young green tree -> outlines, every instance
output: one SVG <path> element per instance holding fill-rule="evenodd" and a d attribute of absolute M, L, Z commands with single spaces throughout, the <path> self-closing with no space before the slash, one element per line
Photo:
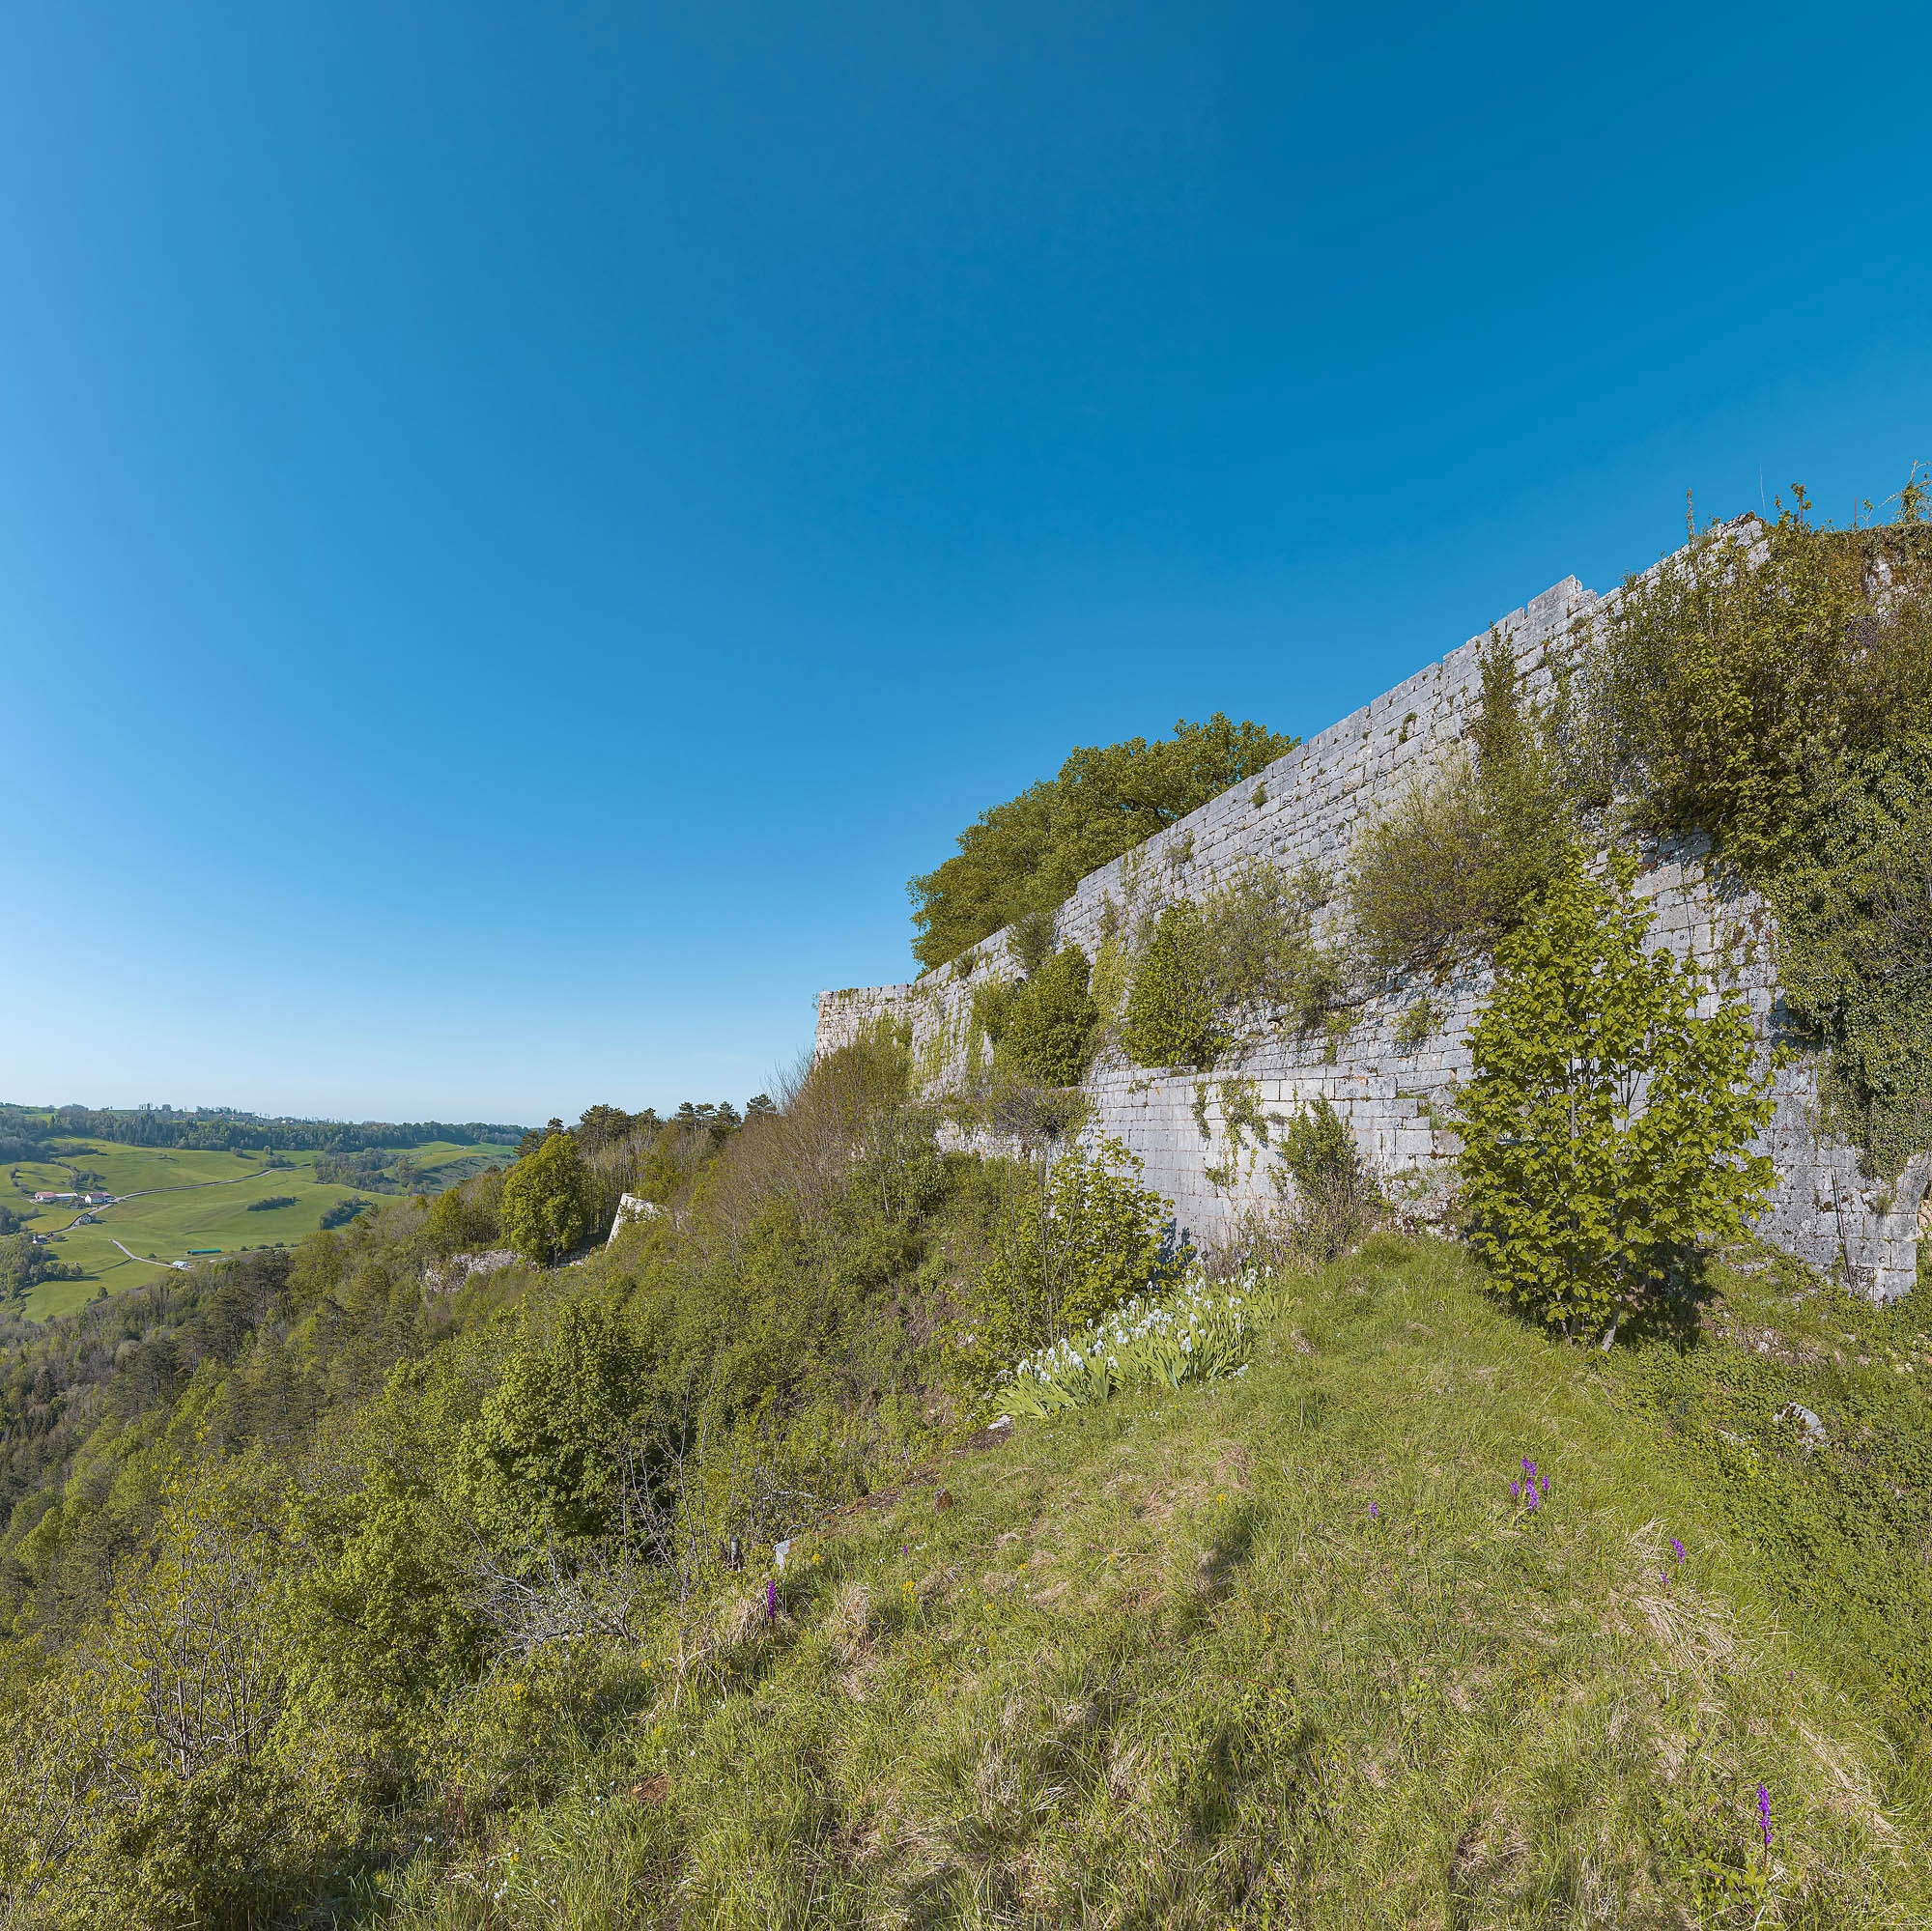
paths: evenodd
<path fill-rule="evenodd" d="M 648 1356 L 615 1312 L 594 1302 L 575 1302 L 563 1308 L 548 1328 L 532 1318 L 465 1440 L 484 1517 L 509 1541 L 521 1533 L 569 1542 L 600 1533 L 607 1527 L 616 1478 L 611 1451 L 641 1428 L 648 1402 Z"/>
<path fill-rule="evenodd" d="M 1683 1283 L 1700 1243 L 1739 1235 L 1773 1185 L 1773 1161 L 1748 1150 L 1772 1113 L 1768 1073 L 1757 1069 L 1749 1016 L 1741 1000 L 1726 997 L 1707 1018 L 1696 1014 L 1705 984 L 1697 968 L 1641 945 L 1655 915 L 1634 897 L 1628 863 L 1605 884 L 1574 866 L 1548 889 L 1536 912 L 1499 946 L 1495 993 L 1472 1035 L 1473 1077 L 1461 1099 L 1463 1206 L 1469 1236 L 1512 1299 L 1573 1338 L 1598 1334 L 1606 1349 L 1622 1323 Z"/>
<path fill-rule="evenodd" d="M 1104 1140 L 1092 1151 L 1074 1148 L 1051 1163 L 1016 1161 L 1008 1169 L 1013 1184 L 993 1231 L 992 1250 L 975 1311 L 975 1351 L 989 1369 L 1001 1368 L 1024 1353 L 1085 1325 L 1131 1294 L 1177 1276 L 1188 1255 L 1168 1238 L 1170 1209 L 1162 1196 L 1138 1184 L 1143 1163 L 1118 1141 Z"/>
<path fill-rule="evenodd" d="M 1182 899 L 1164 907 L 1136 966 L 1127 998 L 1120 1037 L 1129 1059 L 1141 1066 L 1210 1065 L 1220 1045 L 1207 980 L 1202 913 L 1191 900 Z"/>
<path fill-rule="evenodd" d="M 1097 1008 L 1090 991 L 1090 965 L 1080 948 L 1070 945 L 1049 957 L 1024 985 L 1006 1010 L 997 1055 L 1019 1078 L 1036 1086 L 1062 1088 L 1077 1085 L 1085 1068 L 1098 1017 Z"/>
<path fill-rule="evenodd" d="M 584 1242 L 594 1231 L 597 1208 L 595 1184 L 569 1134 L 559 1131 L 552 1133 L 537 1150 L 517 1161 L 504 1180 L 499 1210 L 503 1237 L 519 1252 L 546 1266 Z"/>

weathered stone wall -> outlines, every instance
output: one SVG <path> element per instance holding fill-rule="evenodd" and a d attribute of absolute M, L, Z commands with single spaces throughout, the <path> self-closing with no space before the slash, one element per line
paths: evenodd
<path fill-rule="evenodd" d="M 1286 1026 L 1229 1057 L 1208 1076 L 1154 1074 L 1103 1052 L 1084 1086 L 1092 1110 L 1086 1133 L 1123 1141 L 1197 1239 L 1224 1235 L 1245 1208 L 1273 1200 L 1272 1155 L 1256 1132 L 1321 1094 L 1337 1106 L 1410 1217 L 1428 1220 L 1447 1204 L 1457 1142 L 1441 1122 L 1457 1085 L 1469 1074 L 1468 1032 L 1491 987 L 1488 969 L 1471 966 L 1442 984 L 1406 984 L 1369 1006 L 1345 1037 L 1301 1036 Z M 1475 639 L 1083 882 L 1057 915 L 1056 938 L 1096 956 L 1106 924 L 1179 896 L 1200 896 L 1249 858 L 1340 876 L 1355 833 L 1457 750 L 1479 701 L 1482 638 Z M 1816 1065 L 1800 1060 L 1776 1074 L 1776 1113 L 1763 1145 L 1777 1164 L 1778 1188 L 1760 1229 L 1776 1245 L 1883 1299 L 1904 1293 L 1916 1280 L 1919 1213 L 1932 1175 L 1932 1155 L 1917 1158 L 1895 1187 L 1861 1177 L 1857 1152 L 1821 1130 Z M 1706 878 L 1698 846 L 1689 843 L 1655 851 L 1636 887 L 1658 909 L 1651 944 L 1700 959 L 1719 986 L 1746 994 L 1766 1059 L 1780 1031 L 1771 916 L 1762 899 Z M 1018 974 L 1002 931 L 966 957 L 913 983 L 821 994 L 816 1047 L 831 1051 L 883 1017 L 910 1022 L 919 1075 L 928 1093 L 955 1090 L 971 1075 L 973 987 Z M 1572 577 L 1499 621 L 1530 696 L 1547 696 L 1574 625 L 1596 618 L 1604 603 Z M 1437 1021 L 1419 1045 L 1398 1045 L 1399 1020 L 1425 998 Z"/>

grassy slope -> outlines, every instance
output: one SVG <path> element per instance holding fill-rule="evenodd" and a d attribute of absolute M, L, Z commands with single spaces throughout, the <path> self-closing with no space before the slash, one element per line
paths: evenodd
<path fill-rule="evenodd" d="M 1556 1348 L 1497 1313 L 1453 1251 L 1385 1243 L 1312 1284 L 1243 1381 L 1114 1403 L 1019 1431 L 1010 1447 L 942 1462 L 952 1508 L 918 1485 L 829 1525 L 784 1572 L 781 1622 L 768 1629 L 754 1594 L 719 1605 L 708 1665 L 680 1673 L 668 1645 L 651 1666 L 606 1653 L 532 1668 L 478 1695 L 474 1778 L 527 1792 L 492 1836 L 416 1852 L 382 1906 L 406 1924 L 825 1923 L 1176 1924 L 1926 1923 L 1932 1904 L 1922 1787 L 1826 1634 L 1818 1643 L 1747 1544 L 1687 1434 L 1669 1440 L 1632 1366 Z M 1524 1455 L 1550 1476 L 1548 1508 L 1526 1519 L 1507 1493 Z M 1771 1791 L 1775 1845 L 1767 1872 L 1757 1833 L 1757 1783 Z M 527 1764 L 562 1765 L 532 1786 Z"/>
<path fill-rule="evenodd" d="M 51 1250 L 60 1261 L 83 1266 L 83 1280 L 44 1282 L 27 1297 L 27 1317 L 41 1320 L 81 1305 L 105 1286 L 109 1292 L 154 1276 L 152 1264 L 128 1259 L 113 1242 L 118 1239 L 139 1254 L 179 1261 L 192 1248 L 234 1249 L 296 1241 L 315 1230 L 327 1207 L 355 1196 L 356 1189 L 316 1183 L 312 1173 L 318 1154 L 306 1150 L 284 1155 L 292 1165 L 261 1174 L 262 1159 L 229 1152 L 161 1150 L 93 1141 L 71 1143 L 94 1150 L 73 1155 L 78 1167 L 102 1176 L 108 1192 L 165 1189 L 99 1211 L 99 1225 L 73 1228 Z M 437 1142 L 409 1151 L 436 1188 L 448 1177 L 461 1178 L 508 1150 Z M 73 1178 L 64 1167 L 21 1162 L 9 1170 L 23 1190 L 70 1188 Z M 52 1234 L 66 1227 L 77 1210 L 70 1202 L 38 1210 L 25 1224 L 34 1231 Z M 295 1206 L 267 1212 L 248 1212 L 251 1201 L 281 1195 L 295 1196 Z M 33 1204 L 10 1188 L 8 1204 L 24 1212 Z"/>

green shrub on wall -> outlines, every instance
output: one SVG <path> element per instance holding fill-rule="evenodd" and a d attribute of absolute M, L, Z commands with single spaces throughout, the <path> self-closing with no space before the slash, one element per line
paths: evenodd
<path fill-rule="evenodd" d="M 1802 1036 L 1828 1053 L 1822 1083 L 1834 1128 L 1860 1144 L 1868 1170 L 1894 1178 L 1910 1154 L 1932 1146 L 1932 537 L 1925 488 L 1915 481 L 1901 493 L 1898 522 L 1845 531 L 1810 526 L 1802 490 L 1749 549 L 1733 531 L 1713 531 L 1626 589 L 1585 656 L 1585 751 L 1638 832 L 1708 832 L 1717 860 L 1765 895 L 1777 919 L 1777 977 Z"/>
<path fill-rule="evenodd" d="M 1628 582 L 1588 654 L 1588 739 L 1605 781 L 1630 800 L 1638 825 L 1653 830 L 1706 829 L 1729 861 L 1752 876 L 1772 871 L 1803 832 L 1819 787 L 1842 753 L 1908 741 L 1932 723 L 1932 536 L 1925 489 L 1914 483 L 1902 493 L 1899 523 L 1849 531 L 1811 527 L 1803 490 L 1751 547 L 1728 529 L 1709 532 L 1645 578 Z"/>
<path fill-rule="evenodd" d="M 1912 1154 L 1932 1145 L 1932 737 L 1891 751 L 1841 756 L 1808 807 L 1804 837 L 1765 884 L 1781 937 L 1780 979 L 1788 1012 L 1811 1037 L 1830 1047 L 1821 1087 L 1833 1126 L 1865 1150 L 1871 1170 L 1894 1178 Z"/>
<path fill-rule="evenodd" d="M 1163 908 L 1135 966 L 1120 1033 L 1124 1050 L 1136 1065 L 1147 1067 L 1210 1065 L 1225 1037 L 1218 1032 L 1207 983 L 1204 929 L 1201 909 L 1190 900 L 1180 900 Z"/>
<path fill-rule="evenodd" d="M 1568 706 L 1529 707 L 1521 701 L 1513 652 L 1493 634 L 1483 655 L 1481 702 L 1469 732 L 1475 749 L 1411 789 L 1386 815 L 1367 827 L 1355 841 L 1350 883 L 1352 931 L 1363 967 L 1384 980 L 1465 950 L 1490 951 L 1543 887 L 1562 870 L 1575 848 L 1578 788 L 1567 748 Z"/>
<path fill-rule="evenodd" d="M 1098 1013 L 1090 990 L 1090 966 L 1080 948 L 1069 945 L 1048 958 L 1008 1003 L 996 1050 L 996 1063 L 1026 1083 L 1045 1087 L 1069 1087 L 1079 1083 L 1090 1058 Z"/>
<path fill-rule="evenodd" d="M 1709 1018 L 1695 1015 L 1704 983 L 1696 968 L 1641 946 L 1654 915 L 1633 897 L 1628 865 L 1606 885 L 1573 867 L 1549 888 L 1538 912 L 1500 946 L 1495 993 L 1471 1036 L 1474 1075 L 1460 1099 L 1462 1201 L 1470 1240 L 1514 1301 L 1572 1338 L 1599 1335 L 1607 1349 L 1621 1324 L 1690 1286 L 1701 1243 L 1738 1236 L 1768 1195 L 1776 1170 L 1748 1145 L 1772 1115 L 1767 1077 L 1756 1071 L 1750 1015 L 1741 1001 L 1727 998 Z"/>
<path fill-rule="evenodd" d="M 1341 988 L 1341 974 L 1333 961 L 1317 947 L 1312 932 L 1311 912 L 1320 891 L 1319 877 L 1309 868 L 1293 879 L 1264 860 L 1249 857 L 1201 901 L 1201 968 L 1208 1000 L 1215 1011 L 1232 1019 L 1285 1009 L 1298 1031 L 1316 1028 Z"/>

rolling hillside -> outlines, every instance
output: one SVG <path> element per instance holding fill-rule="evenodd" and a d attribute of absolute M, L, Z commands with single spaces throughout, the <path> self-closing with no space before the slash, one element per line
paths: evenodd
<path fill-rule="evenodd" d="M 368 1189 L 318 1180 L 319 1152 L 301 1150 L 271 1156 L 272 1166 L 259 1154 L 148 1148 L 96 1140 L 58 1140 L 51 1149 L 62 1160 L 14 1162 L 0 1178 L 0 1201 L 21 1214 L 26 1231 L 49 1236 L 51 1257 L 83 1270 L 80 1280 L 43 1281 L 28 1292 L 22 1312 L 39 1320 L 153 1277 L 158 1265 L 178 1263 L 202 1250 L 235 1251 L 294 1243 L 322 1225 L 324 1214 L 353 1200 L 373 1198 Z M 514 1150 L 502 1146 L 435 1142 L 406 1150 L 418 1174 L 414 1185 L 433 1192 L 508 1159 Z M 35 1206 L 33 1192 L 75 1190 L 79 1176 L 117 1197 L 111 1206 L 92 1208 L 93 1224 L 73 1224 L 83 1208 L 75 1201 Z M 253 1204 L 281 1197 L 290 1204 L 261 1210 Z"/>

